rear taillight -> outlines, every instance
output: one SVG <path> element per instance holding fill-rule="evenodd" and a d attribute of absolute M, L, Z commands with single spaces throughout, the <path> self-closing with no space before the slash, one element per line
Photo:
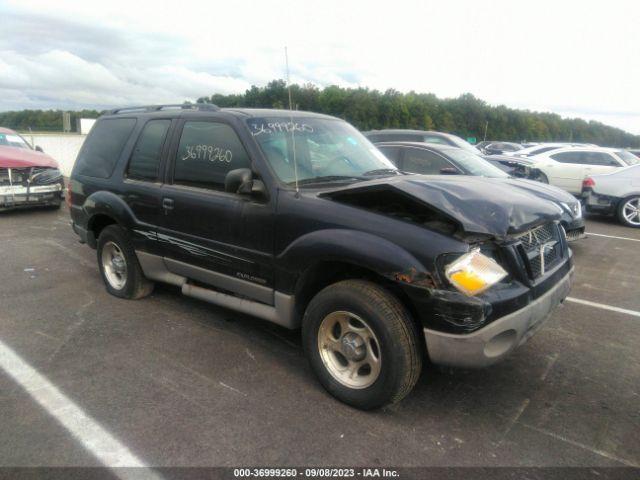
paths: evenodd
<path fill-rule="evenodd" d="M 588 177 L 584 179 L 582 183 L 582 187 L 583 189 L 592 188 L 595 186 L 595 181 L 590 177 Z"/>
<path fill-rule="evenodd" d="M 69 209 L 71 208 L 72 200 L 71 184 L 70 179 L 67 185 L 65 199 L 67 206 Z"/>

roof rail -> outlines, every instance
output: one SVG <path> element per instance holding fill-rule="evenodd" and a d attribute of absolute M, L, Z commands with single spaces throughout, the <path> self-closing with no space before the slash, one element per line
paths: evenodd
<path fill-rule="evenodd" d="M 159 105 L 137 106 L 132 106 L 113 109 L 108 112 L 109 115 L 112 115 L 126 113 L 137 113 L 150 112 L 175 109 L 186 110 L 215 111 L 219 111 L 221 109 L 216 105 L 212 104 L 198 103 L 193 104 L 187 103 L 182 104 L 171 104 Z"/>

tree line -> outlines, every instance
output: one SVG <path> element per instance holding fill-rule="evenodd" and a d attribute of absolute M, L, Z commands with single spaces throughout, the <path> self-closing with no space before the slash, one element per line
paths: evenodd
<path fill-rule="evenodd" d="M 292 84 L 291 89 L 294 108 L 323 113 L 343 118 L 362 130 L 393 128 L 403 128 L 441 131 L 456 134 L 464 138 L 472 137 L 480 141 L 486 136 L 487 140 L 547 142 L 551 141 L 592 143 L 603 146 L 622 147 L 640 147 L 640 136 L 594 121 L 586 121 L 578 118 L 564 119 L 556 114 L 514 109 L 502 105 L 492 106 L 468 93 L 455 98 L 441 99 L 432 94 L 411 92 L 403 93 L 390 89 L 383 92 L 366 88 L 343 88 L 335 85 L 319 88 L 312 84 Z M 288 108 L 288 93 L 285 80 L 273 80 L 264 87 L 253 86 L 241 94 L 215 94 L 197 99 L 198 103 L 213 103 L 221 107 Z"/>
<path fill-rule="evenodd" d="M 441 99 L 432 94 L 411 92 L 403 93 L 390 89 L 383 92 L 366 88 L 345 88 L 334 85 L 320 88 L 312 84 L 293 84 L 290 88 L 295 109 L 319 112 L 343 118 L 362 130 L 393 128 L 404 128 L 442 131 L 456 134 L 464 138 L 474 137 L 479 141 L 485 137 L 489 140 L 544 142 L 550 141 L 594 143 L 603 146 L 628 147 L 640 147 L 640 137 L 602 123 L 574 118 L 565 120 L 557 114 L 534 112 L 509 108 L 505 106 L 492 106 L 468 93 L 455 98 Z M 226 95 L 215 94 L 197 99 L 198 103 L 213 103 L 221 107 L 288 108 L 288 90 L 284 80 L 273 80 L 263 87 L 253 86 L 243 93 Z M 22 110 L 18 111 L 0 112 L 0 126 L 22 131 L 63 131 L 62 110 Z M 97 118 L 101 112 L 94 110 L 71 111 L 71 130 L 77 131 L 77 118 Z"/>
<path fill-rule="evenodd" d="M 12 111 L 0 112 L 0 127 L 4 127 L 23 132 L 33 131 L 36 132 L 63 132 L 63 110 L 22 110 L 20 111 Z M 78 132 L 78 118 L 97 118 L 101 112 L 94 110 L 81 110 L 79 111 L 70 111 L 70 126 L 72 132 Z"/>

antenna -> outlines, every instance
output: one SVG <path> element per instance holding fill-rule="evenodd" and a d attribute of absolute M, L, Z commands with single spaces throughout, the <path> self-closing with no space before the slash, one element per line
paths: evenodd
<path fill-rule="evenodd" d="M 294 171 L 295 189 L 297 194 L 299 193 L 297 165 L 296 154 L 295 131 L 295 126 L 293 120 L 293 109 L 291 89 L 289 73 L 289 69 L 288 54 L 287 46 L 284 47 L 285 53 L 286 75 L 286 80 L 288 92 L 289 107 L 291 128 L 292 144 L 293 153 L 292 154 L 292 158 L 294 167 Z"/>

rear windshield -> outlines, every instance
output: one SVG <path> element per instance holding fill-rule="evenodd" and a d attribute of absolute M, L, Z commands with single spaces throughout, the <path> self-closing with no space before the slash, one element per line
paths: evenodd
<path fill-rule="evenodd" d="M 86 140 L 77 158 L 74 173 L 99 178 L 106 178 L 110 177 L 126 143 L 135 127 L 136 119 L 132 118 L 119 118 L 117 119 L 106 119 L 97 121 Z"/>
<path fill-rule="evenodd" d="M 615 152 L 618 157 L 623 160 L 623 162 L 627 164 L 628 165 L 635 165 L 640 164 L 640 158 L 636 157 L 636 156 L 629 152 L 624 150 L 620 150 Z"/>

